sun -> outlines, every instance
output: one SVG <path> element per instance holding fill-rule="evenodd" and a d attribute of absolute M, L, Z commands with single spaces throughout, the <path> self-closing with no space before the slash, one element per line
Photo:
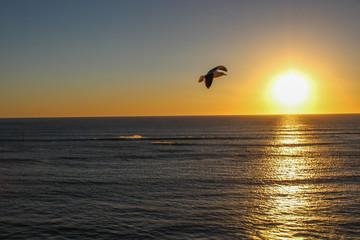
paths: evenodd
<path fill-rule="evenodd" d="M 309 84 L 308 80 L 304 77 L 298 74 L 293 72 L 289 72 L 281 76 L 275 80 L 275 83 L 272 89 L 273 97 L 280 103 L 285 106 L 297 106 L 304 102 L 308 98 L 309 92 Z"/>

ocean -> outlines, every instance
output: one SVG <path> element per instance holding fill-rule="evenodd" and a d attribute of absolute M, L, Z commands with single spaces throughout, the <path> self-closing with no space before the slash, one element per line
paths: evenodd
<path fill-rule="evenodd" d="M 309 115 L 154 117 L 75 118 L 0 119 L 0 239 L 329 239 L 360 239 L 360 115 Z"/>

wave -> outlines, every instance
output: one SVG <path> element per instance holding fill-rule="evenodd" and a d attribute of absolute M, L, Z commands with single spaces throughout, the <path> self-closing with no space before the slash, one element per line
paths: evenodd
<path fill-rule="evenodd" d="M 119 141 L 134 140 L 144 140 L 157 141 L 157 140 L 161 141 L 182 140 L 243 140 L 260 139 L 257 137 L 244 137 L 216 136 L 187 136 L 167 137 L 144 137 L 140 135 L 134 135 L 132 136 L 124 136 L 105 138 L 92 138 L 92 140 L 99 140 L 104 141 L 108 140 L 110 141 L 114 141 L 121 140 Z"/>
<path fill-rule="evenodd" d="M 75 142 L 98 141 L 148 141 L 155 145 L 190 145 L 197 141 L 199 142 L 204 141 L 215 143 L 219 143 L 223 141 L 228 141 L 226 146 L 239 146 L 241 145 L 246 146 L 279 147 L 301 147 L 325 145 L 344 145 L 349 144 L 345 142 L 333 141 L 329 140 L 320 142 L 316 141 L 309 141 L 297 143 L 280 143 L 276 142 L 274 136 L 255 135 L 235 136 L 217 135 L 219 136 L 171 136 L 147 137 L 140 135 L 136 134 L 134 135 L 123 136 L 113 137 L 97 137 L 93 138 L 89 137 L 79 138 L 55 138 L 57 137 L 49 138 L 22 138 L 24 139 L 9 138 L 0 139 L 0 142 Z M 0 150 L 0 152 L 7 152 L 4 150 Z"/>
<path fill-rule="evenodd" d="M 228 140 L 251 139 L 259 139 L 256 137 L 236 137 L 216 136 L 218 137 L 212 136 L 199 136 L 201 137 L 193 136 L 188 136 L 166 137 L 146 137 L 139 135 L 133 135 L 129 136 L 107 137 L 81 138 L 21 138 L 23 139 L 17 138 L 8 138 L 0 139 L 0 142 L 65 142 L 72 141 L 76 142 L 87 141 L 94 141 L 92 140 L 101 141 L 157 141 L 162 142 L 162 141 L 187 140 L 211 140 L 209 139 L 218 140 Z"/>
<path fill-rule="evenodd" d="M 192 145 L 191 143 L 177 142 L 153 142 L 150 144 L 159 145 Z"/>
<path fill-rule="evenodd" d="M 130 136 L 122 136 L 111 138 L 115 140 L 117 139 L 118 140 L 136 140 L 147 139 L 147 137 L 144 137 L 140 135 L 134 135 Z"/>

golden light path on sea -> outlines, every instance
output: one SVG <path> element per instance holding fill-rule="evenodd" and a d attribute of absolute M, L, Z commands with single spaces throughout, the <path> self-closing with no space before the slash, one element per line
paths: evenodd
<path fill-rule="evenodd" d="M 305 144 L 308 140 L 302 129 L 302 125 L 296 116 L 287 116 L 282 119 L 278 126 L 277 134 L 273 144 L 275 146 L 270 150 L 275 157 L 268 159 L 266 168 L 270 172 L 264 173 L 270 180 L 270 184 L 265 185 L 263 191 L 265 201 L 262 207 L 271 223 L 269 227 L 260 231 L 260 235 L 265 239 L 290 239 L 288 238 L 302 239 L 307 236 L 308 232 L 307 223 L 312 221 L 318 217 L 313 215 L 313 210 L 319 208 L 317 200 L 311 197 L 312 185 L 307 183 L 309 179 L 313 178 L 312 164 L 311 159 L 307 157 L 307 152 L 311 151 L 311 147 Z"/>

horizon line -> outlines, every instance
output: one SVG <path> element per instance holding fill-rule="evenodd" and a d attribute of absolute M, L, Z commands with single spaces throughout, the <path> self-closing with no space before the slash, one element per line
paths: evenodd
<path fill-rule="evenodd" d="M 312 113 L 290 114 L 285 113 L 263 114 L 211 114 L 205 115 L 207 114 L 199 115 L 195 114 L 191 115 L 129 115 L 107 116 L 45 116 L 23 117 L 0 117 L 0 119 L 39 119 L 72 118 L 120 118 L 153 117 L 224 117 L 229 116 L 227 117 L 236 116 L 275 116 L 296 115 L 356 115 L 360 114 L 360 112 L 356 113 L 357 112 L 352 112 L 348 113 Z"/>

